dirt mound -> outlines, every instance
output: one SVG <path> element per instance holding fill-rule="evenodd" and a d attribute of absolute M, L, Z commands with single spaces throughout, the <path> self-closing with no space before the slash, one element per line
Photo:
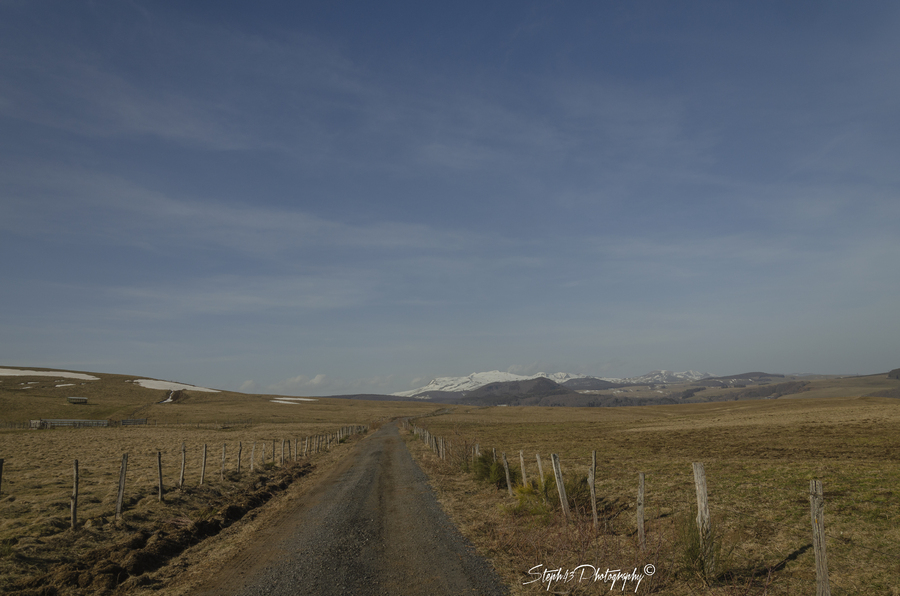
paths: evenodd
<path fill-rule="evenodd" d="M 119 587 L 146 585 L 152 581 L 144 575 L 160 568 L 172 558 L 208 537 L 213 536 L 242 518 L 250 511 L 265 504 L 274 496 L 284 490 L 294 481 L 310 473 L 312 464 L 296 464 L 278 471 L 271 477 L 259 475 L 245 485 L 230 502 L 209 515 L 197 520 L 175 519 L 162 523 L 153 531 L 141 530 L 114 544 L 99 547 L 74 560 L 64 561 L 49 572 L 11 585 L 6 593 L 10 596 L 54 596 L 59 593 L 107 594 Z"/>

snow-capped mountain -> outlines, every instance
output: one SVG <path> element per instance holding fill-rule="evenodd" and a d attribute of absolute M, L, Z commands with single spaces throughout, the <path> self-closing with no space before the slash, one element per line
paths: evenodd
<path fill-rule="evenodd" d="M 433 391 L 452 392 L 463 392 L 473 390 L 488 384 L 498 382 L 523 381 L 543 377 L 561 384 L 570 379 L 586 377 L 583 375 L 574 375 L 567 373 L 539 373 L 528 376 L 498 371 L 494 371 L 475 373 L 462 377 L 441 377 L 433 379 L 428 385 L 409 391 L 395 393 L 391 395 L 410 397 Z"/>
<path fill-rule="evenodd" d="M 636 384 L 641 383 L 652 383 L 657 384 L 666 383 L 689 382 L 699 380 L 715 376 L 709 373 L 702 373 L 690 370 L 682 372 L 676 372 L 665 370 L 656 370 L 641 376 L 623 379 L 622 382 L 632 383 Z"/>
<path fill-rule="evenodd" d="M 432 392 L 462 392 L 471 391 L 491 383 L 529 380 L 541 377 L 549 379 L 560 384 L 573 379 L 593 378 L 615 383 L 628 384 L 656 384 L 686 382 L 694 381 L 714 376 L 712 374 L 693 371 L 676 372 L 664 370 L 657 370 L 638 377 L 622 378 L 593 377 L 586 375 L 577 375 L 566 373 L 539 373 L 528 376 L 499 371 L 494 371 L 475 373 L 462 377 L 441 377 L 433 379 L 428 385 L 408 391 L 395 393 L 391 395 L 406 397 L 413 397 Z"/>

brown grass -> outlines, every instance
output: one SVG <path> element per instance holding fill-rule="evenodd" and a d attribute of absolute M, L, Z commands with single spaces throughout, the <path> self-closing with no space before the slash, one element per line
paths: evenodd
<path fill-rule="evenodd" d="M 227 391 L 212 393 L 186 390 L 182 399 L 174 403 L 162 404 L 168 392 L 164 390 L 147 389 L 131 382 L 141 376 L 98 373 L 88 373 L 100 379 L 96 381 L 84 381 L 59 377 L 0 376 L 0 422 L 26 422 L 31 419 L 46 418 L 120 419 L 147 418 L 151 423 L 168 424 L 214 424 L 218 422 L 251 420 L 255 423 L 278 423 L 297 422 L 307 424 L 367 424 L 373 420 L 386 419 L 399 413 L 422 414 L 436 410 L 436 406 L 430 403 L 362 401 L 328 398 L 313 398 L 318 401 L 290 404 L 272 403 L 272 399 L 280 396 L 247 394 Z M 69 404 L 66 399 L 70 396 L 88 397 L 88 404 Z"/>
<path fill-rule="evenodd" d="M 323 425 L 261 425 L 228 430 L 193 429 L 185 427 L 130 427 L 0 432 L 0 449 L 5 456 L 0 507 L 0 566 L 1 588 L 27 577 L 39 575 L 88 551 L 126 540 L 137 532 L 152 533 L 165 526 L 183 527 L 219 516 L 224 509 L 274 480 L 282 468 L 293 465 L 292 454 L 286 454 L 285 466 L 281 466 L 281 437 L 290 440 L 292 447 L 298 437 L 302 445 L 307 434 L 337 430 Z M 129 455 L 125 490 L 123 522 L 115 523 L 114 517 L 120 466 L 123 452 Z M 73 460 L 78 458 L 80 475 L 77 530 L 70 530 L 70 497 L 73 487 Z M 158 498 L 157 452 L 162 452 L 164 497 L 161 503 Z M 184 489 L 177 488 L 180 473 L 182 441 L 186 444 L 187 456 Z M 206 475 L 200 486 L 202 443 L 208 444 Z M 250 473 L 250 457 L 254 440 L 256 444 L 256 473 Z M 238 443 L 242 442 L 242 473 L 236 472 Z M 222 443 L 226 443 L 226 474 L 221 478 Z M 300 459 L 314 465 L 324 453 Z M 272 439 L 276 443 L 275 464 L 272 460 Z M 262 461 L 262 444 L 266 445 L 266 463 Z"/>
<path fill-rule="evenodd" d="M 0 458 L 4 459 L 0 501 L 0 591 L 7 591 L 27 578 L 33 578 L 85 558 L 86 552 L 95 558 L 116 545 L 136 543 L 160 532 L 172 534 L 215 520 L 226 523 L 226 508 L 255 497 L 265 487 L 281 483 L 281 440 L 304 443 L 306 437 L 337 431 L 341 426 L 375 425 L 394 416 L 422 414 L 436 410 L 432 404 L 355 401 L 324 398 L 294 405 L 271 403 L 271 397 L 222 392 L 216 393 L 187 392 L 179 403 L 159 404 L 168 393 L 124 382 L 139 377 L 98 374 L 100 381 L 83 381 L 42 377 L 0 377 L 0 422 L 19 422 L 35 418 L 85 418 L 96 419 L 149 418 L 148 426 L 35 430 L 0 430 Z M 113 523 L 121 458 L 124 452 L 129 454 L 123 523 Z M 110 588 L 108 573 L 94 569 L 95 580 L 82 578 L 85 587 L 63 587 L 60 593 L 101 593 Z M 77 530 L 70 530 L 70 497 L 73 486 L 73 460 L 79 460 L 80 488 Z M 185 488 L 178 490 L 182 442 L 187 448 Z M 164 501 L 158 501 L 157 451 L 162 453 Z M 333 455 L 323 453 L 303 459 L 312 466 L 333 464 Z M 202 445 L 208 444 L 206 477 L 203 486 L 199 486 Z M 70 395 L 89 397 L 88 406 L 67 404 L 65 398 Z M 252 443 L 256 442 L 256 474 L 249 473 Z M 220 477 L 223 442 L 226 446 L 226 472 L 224 480 Z M 238 444 L 242 443 L 242 474 L 236 472 Z M 288 481 L 305 473 L 299 468 L 289 474 Z M 276 451 L 275 468 L 271 466 L 273 439 Z M 263 444 L 268 465 L 261 464 Z M 75 387 L 54 387 L 71 381 Z M 233 424 L 252 419 L 252 424 Z"/>
<path fill-rule="evenodd" d="M 153 427 L 0 431 L 0 458 L 5 459 L 0 497 L 0 590 L 18 579 L 42 573 L 63 561 L 120 543 L 166 524 L 176 527 L 214 517 L 265 479 L 247 474 L 251 444 L 265 442 L 269 459 L 273 437 L 280 456 L 280 441 L 333 430 L 345 425 L 370 424 L 402 415 L 420 417 L 418 423 L 459 446 L 480 443 L 483 450 L 506 451 L 513 469 L 518 467 L 518 450 L 525 451 L 528 478 L 537 479 L 535 453 L 541 454 L 547 474 L 551 452 L 559 454 L 567 477 L 586 473 L 592 449 L 598 452 L 597 492 L 604 507 L 600 533 L 593 530 L 589 512 L 582 511 L 567 525 L 556 511 L 525 495 L 522 502 L 461 472 L 459 460 L 448 466 L 410 436 L 410 447 L 430 475 L 442 501 L 467 536 L 486 553 L 517 594 L 546 593 L 546 584 L 523 585 L 534 566 L 573 568 L 579 564 L 628 569 L 654 563 L 657 574 L 640 585 L 640 593 L 681 594 L 799 594 L 813 591 L 814 571 L 807 492 L 810 479 L 821 479 L 825 485 L 829 565 L 833 594 L 900 594 L 896 587 L 900 569 L 900 466 L 897 462 L 900 401 L 866 396 L 898 385 L 882 376 L 817 380 L 803 396 L 818 399 L 788 399 L 620 408 L 447 407 L 447 413 L 429 403 L 366 402 L 328 399 L 291 405 L 271 403 L 271 396 L 190 392 L 177 404 L 159 404 L 167 394 L 128 383 L 134 376 L 98 374 L 99 382 L 47 378 L 0 377 L 0 422 L 45 418 L 149 418 Z M 713 521 L 722 531 L 722 542 L 734 551 L 710 587 L 682 567 L 685 539 L 679 533 L 680 521 L 691 520 L 693 499 L 692 461 L 705 463 Z M 649 550 L 641 553 L 634 538 L 634 501 L 639 470 L 647 473 L 646 527 Z M 112 524 L 119 467 L 123 452 L 130 453 L 124 525 Z M 80 530 L 68 530 L 73 459 L 81 467 Z M 610 585 L 556 583 L 551 592 L 604 593 Z M 189 451 L 185 490 L 176 491 L 182 441 Z M 156 451 L 163 452 L 165 502 L 157 502 Z M 206 483 L 198 487 L 201 444 L 209 445 Z M 219 477 L 222 443 L 227 443 L 227 473 L 224 482 Z M 237 442 L 243 442 L 243 475 L 235 475 Z M 69 394 L 89 397 L 87 407 L 65 403 Z M 225 423 L 253 419 L 252 426 Z M 96 585 L 83 593 L 102 593 Z"/>
<path fill-rule="evenodd" d="M 586 473 L 592 449 L 598 452 L 597 492 L 606 505 L 627 504 L 627 510 L 612 505 L 599 533 L 592 533 L 589 511 L 567 526 L 557 513 L 550 517 L 524 513 L 504 491 L 476 483 L 455 464 L 440 463 L 420 443 L 414 448 L 466 534 L 488 553 L 519 594 L 535 594 L 547 585 L 522 585 L 534 565 L 569 568 L 585 563 L 630 569 L 651 562 L 658 568 L 652 585 L 640 586 L 666 594 L 807 594 L 815 582 L 808 495 L 809 479 L 821 479 L 825 485 L 828 558 L 833 594 L 898 594 L 896 579 L 900 565 L 900 468 L 896 456 L 900 426 L 900 401 L 880 398 L 829 398 L 755 401 L 605 409 L 541 408 L 457 408 L 449 415 L 419 420 L 419 424 L 459 446 L 480 443 L 482 450 L 506 451 L 512 466 L 518 468 L 518 451 L 524 449 L 528 478 L 537 478 L 536 452 L 541 454 L 547 474 L 551 453 L 558 453 L 565 474 Z M 685 547 L 678 531 L 679 520 L 692 518 L 695 500 L 691 462 L 705 463 L 713 522 L 722 529 L 722 540 L 732 553 L 709 588 L 683 568 L 680 559 Z M 639 471 L 647 474 L 646 529 L 652 552 L 643 555 L 635 546 L 634 502 Z M 555 584 L 553 589 L 585 589 L 589 586 Z"/>

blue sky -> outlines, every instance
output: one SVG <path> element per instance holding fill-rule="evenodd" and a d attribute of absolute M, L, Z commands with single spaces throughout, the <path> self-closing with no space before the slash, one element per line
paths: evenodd
<path fill-rule="evenodd" d="M 491 370 L 631 376 L 662 368 L 729 374 L 751 371 L 868 374 L 900 367 L 900 166 L 900 6 L 890 2 L 513 2 L 443 3 L 56 2 L 0 0 L 0 364 L 135 374 L 235 390 L 303 395 L 401 391 L 426 384 L 431 378 Z"/>

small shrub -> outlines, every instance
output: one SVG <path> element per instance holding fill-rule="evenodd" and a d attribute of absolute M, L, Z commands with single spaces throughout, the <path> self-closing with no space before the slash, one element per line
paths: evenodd
<path fill-rule="evenodd" d="M 506 474 L 502 461 L 493 462 L 493 455 L 484 453 L 475 459 L 473 469 L 476 480 L 485 481 L 495 485 L 499 489 L 507 489 Z M 519 478 L 519 474 L 515 468 L 510 467 L 510 480 L 514 487 L 517 483 Z"/>
<path fill-rule="evenodd" d="M 514 489 L 516 497 L 516 504 L 506 508 L 506 511 L 511 514 L 524 517 L 526 516 L 535 518 L 537 521 L 547 524 L 551 519 L 554 509 L 548 502 L 539 486 L 534 482 L 529 482 L 528 486 L 520 486 Z"/>
<path fill-rule="evenodd" d="M 474 459 L 473 466 L 473 473 L 476 480 L 482 481 L 486 481 L 490 478 L 491 470 L 493 463 L 492 456 L 486 453 L 482 453 Z"/>
<path fill-rule="evenodd" d="M 563 479 L 566 495 L 570 510 L 582 513 L 591 513 L 591 508 L 590 487 L 588 483 L 587 475 L 583 474 L 577 474 Z M 551 473 L 544 476 L 543 488 L 540 491 L 547 502 L 555 508 L 560 506 L 559 492 L 556 484 L 555 475 Z"/>
<path fill-rule="evenodd" d="M 507 488 L 507 476 L 502 461 L 499 460 L 492 465 L 490 481 L 496 486 L 498 490 Z M 519 482 L 519 475 L 516 469 L 509 467 L 509 476 L 513 489 Z"/>
<path fill-rule="evenodd" d="M 696 515 L 683 515 L 676 519 L 677 543 L 679 548 L 680 562 L 680 570 L 699 579 L 709 586 L 718 578 L 723 575 L 728 566 L 734 546 L 726 546 L 725 536 L 719 527 L 711 523 L 710 530 L 706 541 L 701 541 L 700 531 L 696 519 Z"/>

